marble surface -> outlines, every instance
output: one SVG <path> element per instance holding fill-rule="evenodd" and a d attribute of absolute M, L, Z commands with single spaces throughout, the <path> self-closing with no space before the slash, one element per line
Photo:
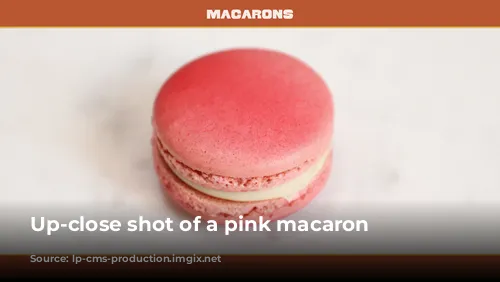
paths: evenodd
<path fill-rule="evenodd" d="M 332 89 L 336 105 L 335 166 L 327 188 L 308 209 L 327 213 L 331 207 L 354 207 L 373 204 L 390 205 L 439 205 L 445 203 L 463 206 L 490 204 L 500 207 L 500 29 L 481 29 L 1 29 L 0 35 L 0 205 L 16 207 L 85 205 L 97 208 L 126 208 L 157 212 L 178 218 L 185 217 L 168 202 L 164 202 L 152 167 L 149 141 L 151 106 L 157 90 L 165 79 L 182 64 L 207 52 L 229 47 L 250 46 L 274 48 L 298 56 L 319 71 Z"/>

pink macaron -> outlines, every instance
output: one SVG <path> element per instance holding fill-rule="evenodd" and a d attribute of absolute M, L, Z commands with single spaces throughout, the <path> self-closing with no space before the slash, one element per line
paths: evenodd
<path fill-rule="evenodd" d="M 330 173 L 332 161 L 332 145 L 334 111 L 332 95 L 320 75 L 304 62 L 285 53 L 270 50 L 249 48 L 226 50 L 209 54 L 193 60 L 176 71 L 162 86 L 155 101 L 153 112 L 154 135 L 152 139 L 155 166 L 167 195 L 192 215 L 219 222 L 230 219 L 256 219 L 260 217 L 271 220 L 283 218 L 298 211 L 310 203 L 324 187 Z"/>

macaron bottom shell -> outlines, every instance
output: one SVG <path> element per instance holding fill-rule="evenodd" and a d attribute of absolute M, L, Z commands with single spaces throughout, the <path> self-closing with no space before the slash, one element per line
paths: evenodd
<path fill-rule="evenodd" d="M 298 197 L 290 202 L 284 198 L 260 201 L 248 202 L 238 202 L 215 198 L 211 196 L 204 194 L 190 187 L 177 177 L 163 160 L 159 152 L 157 144 L 153 144 L 153 153 L 155 168 L 165 192 L 165 196 L 172 200 L 188 213 L 194 216 L 201 216 L 204 221 L 213 220 L 222 225 L 226 220 L 239 220 L 241 215 L 245 220 L 254 220 L 258 221 L 260 216 L 264 220 L 278 220 L 289 216 L 297 212 L 306 206 L 322 191 L 326 184 L 331 170 L 332 162 L 332 153 L 330 153 L 323 167 L 314 180 L 306 187 L 301 191 Z"/>

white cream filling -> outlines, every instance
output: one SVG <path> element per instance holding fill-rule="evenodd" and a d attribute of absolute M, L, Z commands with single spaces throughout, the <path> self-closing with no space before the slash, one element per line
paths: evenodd
<path fill-rule="evenodd" d="M 234 192 L 230 192 L 211 189 L 192 182 L 179 174 L 169 165 L 171 169 L 177 176 L 180 179 L 188 185 L 202 193 L 206 194 L 213 197 L 233 201 L 246 202 L 267 200 L 279 198 L 284 198 L 289 201 L 293 201 L 297 196 L 301 190 L 305 189 L 314 179 L 321 170 L 326 161 L 330 151 L 329 149 L 327 153 L 322 156 L 310 167 L 304 172 L 295 178 L 281 185 L 261 191 Z"/>

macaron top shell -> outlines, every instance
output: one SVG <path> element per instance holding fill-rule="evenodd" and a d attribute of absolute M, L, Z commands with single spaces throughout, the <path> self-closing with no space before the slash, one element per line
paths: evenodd
<path fill-rule="evenodd" d="M 198 58 L 179 69 L 165 82 L 159 92 L 154 105 L 153 121 L 157 136 L 177 160 L 190 167 L 201 172 L 223 176 L 238 177 L 256 177 L 276 174 L 297 167 L 324 154 L 330 145 L 333 128 L 333 101 L 327 85 L 317 73 L 302 61 L 283 53 L 264 49 L 233 49 L 214 53 Z"/>

